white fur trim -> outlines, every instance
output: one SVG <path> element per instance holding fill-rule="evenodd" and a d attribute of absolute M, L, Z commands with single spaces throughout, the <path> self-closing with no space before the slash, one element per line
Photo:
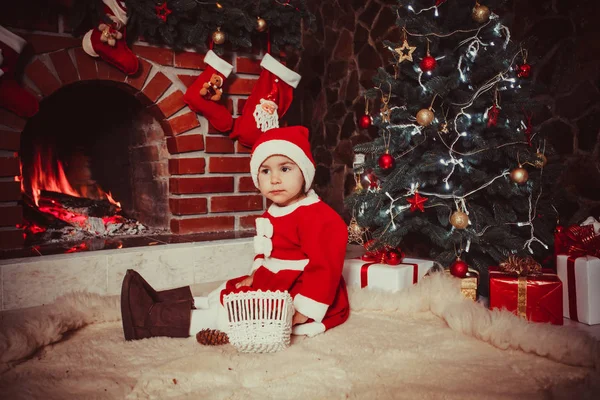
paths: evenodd
<path fill-rule="evenodd" d="M 262 258 L 256 258 L 253 262 L 252 264 L 250 273 L 254 272 L 257 269 L 263 265 L 265 259 L 261 257 Z"/>
<path fill-rule="evenodd" d="M 317 322 L 308 323 L 297 325 L 292 328 L 292 335 L 305 335 L 309 337 L 312 337 L 318 334 L 325 332 L 326 328 L 324 324 Z"/>
<path fill-rule="evenodd" d="M 270 55 L 270 54 L 266 53 L 261 62 L 260 66 L 266 69 L 276 75 L 286 83 L 294 88 L 296 88 L 301 79 L 301 75 L 293 71 L 282 64 Z"/>
<path fill-rule="evenodd" d="M 263 266 L 273 273 L 277 273 L 281 271 L 286 270 L 303 271 L 309 261 L 308 259 L 294 260 L 287 260 L 275 258 L 268 257 L 262 260 L 262 266 Z"/>
<path fill-rule="evenodd" d="M 322 303 L 316 301 L 300 294 L 297 294 L 294 298 L 293 302 L 294 304 L 294 308 L 299 312 L 312 319 L 316 322 L 321 323 L 329 307 L 329 305 Z"/>
<path fill-rule="evenodd" d="M 257 235 L 253 237 L 253 242 L 255 254 L 262 254 L 266 257 L 269 257 L 272 251 L 273 247 L 271 239 L 266 237 Z"/>
<path fill-rule="evenodd" d="M 279 217 L 287 215 L 291 213 L 301 206 L 304 206 L 314 204 L 320 201 L 318 196 L 312 189 L 308 192 L 306 197 L 292 204 L 283 207 L 279 206 L 274 203 L 269 207 L 268 211 L 271 215 L 275 217 Z"/>
<path fill-rule="evenodd" d="M 103 0 L 103 3 L 110 8 L 114 15 L 123 25 L 127 25 L 128 18 L 126 9 L 121 6 L 117 0 Z"/>
<path fill-rule="evenodd" d="M 259 236 L 263 236 L 269 238 L 273 237 L 273 226 L 268 218 L 258 217 L 260 218 L 256 218 L 255 223 L 257 234 Z"/>
<path fill-rule="evenodd" d="M 305 191 L 308 191 L 312 184 L 315 173 L 315 167 L 308 157 L 300 147 L 286 140 L 270 140 L 260 144 L 253 152 L 250 162 L 251 174 L 255 185 L 258 189 L 258 175 L 259 169 L 263 162 L 269 157 L 273 155 L 282 155 L 288 157 L 298 165 L 304 177 L 305 183 Z"/>
<path fill-rule="evenodd" d="M 221 58 L 216 55 L 211 49 L 206 54 L 204 58 L 204 62 L 212 67 L 226 78 L 232 73 L 233 66 Z"/>
<path fill-rule="evenodd" d="M 24 39 L 5 28 L 0 25 L 0 41 L 4 43 L 13 49 L 16 53 L 21 53 L 27 42 Z"/>
<path fill-rule="evenodd" d="M 93 57 L 99 57 L 99 55 L 94 51 L 93 46 L 91 40 L 91 36 L 93 32 L 93 29 L 87 32 L 84 36 L 82 42 L 82 47 L 84 51 L 84 52 Z"/>

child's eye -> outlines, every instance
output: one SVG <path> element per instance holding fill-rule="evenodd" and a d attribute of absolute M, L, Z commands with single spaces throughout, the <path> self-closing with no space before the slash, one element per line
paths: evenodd
<path fill-rule="evenodd" d="M 269 173 L 269 169 L 262 169 L 261 172 L 263 174 L 267 174 Z"/>
<path fill-rule="evenodd" d="M 288 167 L 282 167 L 282 172 L 286 172 L 290 171 L 290 168 Z"/>

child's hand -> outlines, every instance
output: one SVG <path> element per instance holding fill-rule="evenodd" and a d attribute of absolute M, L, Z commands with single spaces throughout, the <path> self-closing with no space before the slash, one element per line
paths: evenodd
<path fill-rule="evenodd" d="M 292 323 L 293 326 L 298 324 L 302 324 L 306 322 L 308 319 L 308 317 L 303 314 L 296 311 L 294 314 L 293 318 Z"/>
<path fill-rule="evenodd" d="M 236 289 L 245 286 L 251 286 L 253 282 L 253 274 L 249 276 L 236 284 Z"/>

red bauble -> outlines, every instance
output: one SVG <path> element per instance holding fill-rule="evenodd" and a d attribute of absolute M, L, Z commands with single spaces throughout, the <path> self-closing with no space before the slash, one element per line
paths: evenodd
<path fill-rule="evenodd" d="M 435 58 L 429 55 L 426 55 L 420 63 L 420 67 L 422 71 L 427 72 L 431 71 L 436 67 L 437 63 Z"/>
<path fill-rule="evenodd" d="M 528 78 L 530 75 L 531 70 L 531 66 L 529 64 L 525 63 L 526 64 L 520 65 L 517 68 L 517 76 L 523 78 Z"/>
<path fill-rule="evenodd" d="M 385 171 L 389 171 L 395 167 L 395 158 L 387 152 L 380 156 L 378 160 L 378 164 L 381 169 Z"/>
<path fill-rule="evenodd" d="M 361 116 L 359 120 L 359 126 L 364 129 L 366 129 L 370 127 L 372 122 L 371 120 L 371 116 L 366 114 L 362 116 Z"/>
<path fill-rule="evenodd" d="M 457 258 L 450 267 L 450 273 L 454 276 L 461 278 L 465 277 L 468 271 L 468 266 L 466 262 L 465 262 L 459 258 Z"/>

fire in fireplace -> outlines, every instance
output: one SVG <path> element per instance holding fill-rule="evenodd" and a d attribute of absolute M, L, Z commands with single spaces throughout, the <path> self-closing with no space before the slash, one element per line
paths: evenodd
<path fill-rule="evenodd" d="M 78 240 L 86 238 L 138 234 L 165 230 L 168 225 L 168 192 L 167 155 L 162 128 L 149 111 L 132 95 L 117 84 L 111 82 L 91 81 L 72 84 L 64 87 L 42 101 L 39 113 L 29 120 L 21 138 L 20 154 L 26 242 L 33 245 L 55 241 Z"/>

